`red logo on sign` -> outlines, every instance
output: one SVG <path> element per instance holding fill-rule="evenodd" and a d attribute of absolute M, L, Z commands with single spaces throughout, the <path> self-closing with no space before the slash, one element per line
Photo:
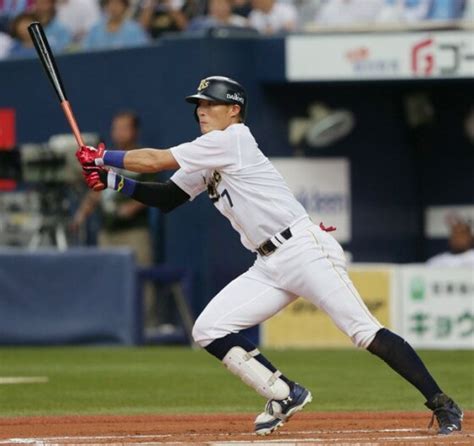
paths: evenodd
<path fill-rule="evenodd" d="M 433 39 L 429 38 L 422 41 L 416 44 L 412 47 L 411 54 L 411 68 L 414 73 L 417 74 L 429 75 L 432 74 L 434 67 L 434 54 L 432 53 L 432 49 Z"/>
<path fill-rule="evenodd" d="M 357 47 L 346 52 L 346 58 L 352 63 L 359 62 L 357 61 L 367 60 L 369 56 L 369 49 L 366 47 Z"/>

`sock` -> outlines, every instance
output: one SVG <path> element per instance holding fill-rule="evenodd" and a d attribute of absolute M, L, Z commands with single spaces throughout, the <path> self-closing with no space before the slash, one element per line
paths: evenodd
<path fill-rule="evenodd" d="M 389 366 L 418 389 L 425 397 L 429 401 L 436 394 L 441 392 L 441 390 L 425 366 L 421 359 L 415 351 L 404 339 L 387 329 L 384 328 L 378 331 L 374 339 L 367 349 L 368 351 L 384 360 Z"/>
<path fill-rule="evenodd" d="M 230 333 L 224 337 L 215 340 L 205 348 L 209 353 L 221 360 L 222 360 L 231 348 L 237 346 L 242 347 L 246 352 L 250 352 L 256 349 L 255 345 L 242 335 L 239 333 Z M 277 370 L 270 361 L 260 353 L 254 358 L 272 372 L 276 372 Z M 290 391 L 293 389 L 294 383 L 283 375 L 279 376 L 284 382 L 288 384 Z"/>

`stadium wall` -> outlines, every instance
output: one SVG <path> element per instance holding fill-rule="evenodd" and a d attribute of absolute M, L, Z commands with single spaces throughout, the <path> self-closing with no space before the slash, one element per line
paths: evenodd
<path fill-rule="evenodd" d="M 472 181 L 474 151 L 464 133 L 462 120 L 471 106 L 474 89 L 473 79 L 443 80 L 327 81 L 288 81 L 285 72 L 285 38 L 230 38 L 226 39 L 177 37 L 162 39 L 153 47 L 59 56 L 58 61 L 69 96 L 82 130 L 100 133 L 107 143 L 111 116 L 119 109 L 137 109 L 143 120 L 142 142 L 147 146 L 168 147 L 199 136 L 190 106 L 182 99 L 195 89 L 200 79 L 213 73 L 234 77 L 246 86 L 250 98 L 248 121 L 263 151 L 269 156 L 345 157 L 350 161 L 352 237 L 344 246 L 356 261 L 381 262 L 407 262 L 422 261 L 442 246 L 424 238 L 423 208 L 429 204 L 474 204 Z M 253 255 L 245 251 L 227 221 L 218 215 L 207 198 L 203 196 L 165 217 L 164 259 L 168 264 L 195 270 L 195 312 L 199 312 L 213 295 L 252 263 Z M 4 61 L 0 65 L 0 107 L 11 107 L 17 111 L 18 143 L 46 141 L 52 134 L 69 132 L 67 124 L 37 60 Z M 306 116 L 308 107 L 315 101 L 322 101 L 332 109 L 345 108 L 354 112 L 356 127 L 348 136 L 329 147 L 316 151 L 307 146 L 291 147 L 288 138 L 288 121 L 296 116 Z M 418 92 L 427 95 L 434 106 L 435 118 L 429 128 L 412 129 L 407 122 L 405 97 Z M 308 63 L 320 64 L 325 61 L 308 59 Z"/>

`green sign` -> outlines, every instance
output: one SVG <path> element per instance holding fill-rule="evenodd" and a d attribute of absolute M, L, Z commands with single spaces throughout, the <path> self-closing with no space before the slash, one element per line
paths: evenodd
<path fill-rule="evenodd" d="M 410 296 L 412 300 L 420 301 L 424 299 L 426 294 L 426 285 L 424 279 L 420 277 L 413 277 L 410 284 Z"/>

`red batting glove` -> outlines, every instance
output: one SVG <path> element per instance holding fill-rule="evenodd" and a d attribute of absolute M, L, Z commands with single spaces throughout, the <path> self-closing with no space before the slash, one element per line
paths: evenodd
<path fill-rule="evenodd" d="M 99 166 L 104 164 L 102 160 L 104 155 L 105 149 L 105 145 L 102 143 L 100 143 L 97 148 L 89 146 L 83 146 L 79 148 L 76 152 L 76 157 L 82 166 Z"/>
<path fill-rule="evenodd" d="M 92 166 L 83 166 L 83 170 L 82 174 L 89 188 L 95 191 L 99 191 L 103 190 L 107 188 L 107 182 L 108 170 L 102 167 Z"/>

